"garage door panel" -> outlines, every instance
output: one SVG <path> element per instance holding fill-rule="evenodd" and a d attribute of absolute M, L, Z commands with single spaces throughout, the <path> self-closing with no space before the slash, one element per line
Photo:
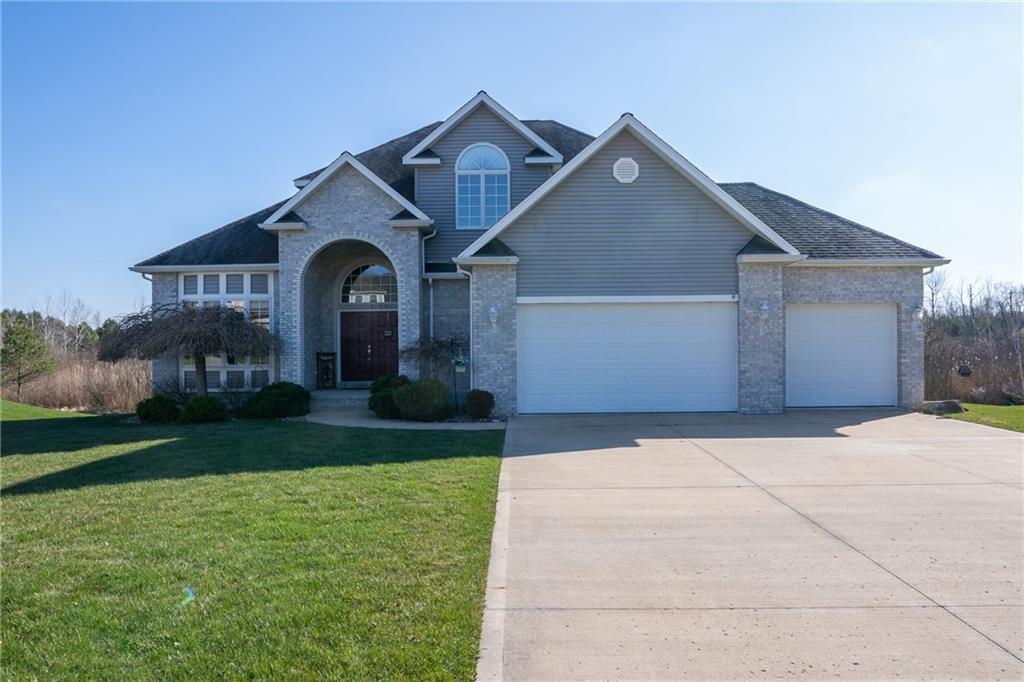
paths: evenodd
<path fill-rule="evenodd" d="M 518 321 L 519 411 L 524 412 L 734 411 L 737 407 L 737 378 L 736 305 L 732 303 L 638 303 L 630 304 L 520 304 Z"/>
<path fill-rule="evenodd" d="M 897 404 L 896 337 L 896 310 L 894 305 L 874 304 L 833 304 L 817 305 L 793 304 L 786 306 L 786 405 L 792 407 L 888 406 Z"/>

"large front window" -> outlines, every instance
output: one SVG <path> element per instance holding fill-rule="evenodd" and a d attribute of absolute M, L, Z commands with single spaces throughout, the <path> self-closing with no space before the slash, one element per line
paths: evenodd
<path fill-rule="evenodd" d="M 509 211 L 509 164 L 506 156 L 496 147 L 486 144 L 478 144 L 468 148 L 460 155 L 456 165 L 456 227 L 464 229 L 484 229 L 490 227 Z"/>
<path fill-rule="evenodd" d="M 271 283 L 272 273 L 200 273 L 180 275 L 181 302 L 205 306 L 223 306 L 233 308 L 247 315 L 249 319 L 268 328 L 272 328 L 272 304 Z M 274 359 L 270 355 L 236 356 L 222 353 L 206 357 L 208 390 L 256 390 L 270 382 Z M 180 357 L 179 381 L 186 390 L 195 390 L 196 378 L 193 357 Z"/>

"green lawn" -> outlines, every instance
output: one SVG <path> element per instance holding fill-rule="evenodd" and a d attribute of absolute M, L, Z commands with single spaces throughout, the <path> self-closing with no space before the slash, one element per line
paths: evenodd
<path fill-rule="evenodd" d="M 318 678 L 350 679 L 471 679 L 474 673 L 503 432 L 395 431 L 339 428 L 296 422 L 238 421 L 214 425 L 154 426 L 129 423 L 117 416 L 67 418 L 64 414 L 4 402 L 2 408 L 3 539 L 2 639 L 4 679 Z M 194 601 L 182 606 L 186 587 L 195 591 Z"/>
<path fill-rule="evenodd" d="M 962 413 L 950 414 L 949 417 L 960 420 L 1024 433 L 1024 406 L 1002 406 L 979 404 L 963 403 L 963 407 L 969 411 Z"/>

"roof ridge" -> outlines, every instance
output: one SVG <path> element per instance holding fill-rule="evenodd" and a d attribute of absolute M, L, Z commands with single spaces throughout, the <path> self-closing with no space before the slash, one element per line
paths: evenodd
<path fill-rule="evenodd" d="M 592 140 L 597 138 L 591 134 L 564 123 L 562 121 L 555 119 L 521 119 L 522 123 L 537 122 L 548 122 L 555 123 L 563 127 L 585 136 L 590 137 Z"/>
<path fill-rule="evenodd" d="M 222 231 L 226 230 L 251 219 L 262 212 L 275 210 L 287 202 L 287 198 L 265 208 L 255 211 L 248 215 L 230 222 L 163 251 L 136 264 L 135 267 L 143 266 L 145 263 L 156 260 L 172 252 L 182 248 Z"/>
<path fill-rule="evenodd" d="M 789 201 L 827 215 L 849 225 L 888 239 L 921 252 L 935 258 L 942 258 L 938 254 L 898 238 L 889 234 L 842 216 L 779 191 L 768 188 L 755 182 L 748 181 L 739 183 L 727 183 L 753 186 Z"/>

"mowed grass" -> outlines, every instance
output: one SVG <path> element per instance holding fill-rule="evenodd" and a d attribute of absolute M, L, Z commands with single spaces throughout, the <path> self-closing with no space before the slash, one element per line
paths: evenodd
<path fill-rule="evenodd" d="M 296 422 L 237 421 L 213 425 L 142 426 L 113 415 L 72 417 L 4 402 L 2 407 L 3 589 L 1 593 L 4 679 L 208 679 L 213 678 L 472 679 L 475 666 L 503 433 L 347 429 Z M 184 605 L 186 588 L 194 590 L 194 600 Z"/>
<path fill-rule="evenodd" d="M 960 420 L 1024 433 L 1024 406 L 1003 406 L 980 404 L 962 403 L 963 407 L 969 411 L 962 413 L 950 414 L 949 417 Z"/>

